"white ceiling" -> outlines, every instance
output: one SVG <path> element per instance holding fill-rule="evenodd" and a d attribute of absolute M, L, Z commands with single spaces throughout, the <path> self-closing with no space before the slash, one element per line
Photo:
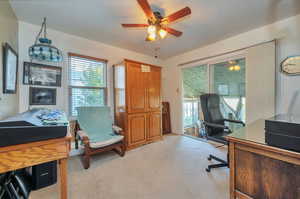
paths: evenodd
<path fill-rule="evenodd" d="M 190 7 L 192 11 L 192 15 L 170 26 L 183 32 L 182 36 L 178 38 L 170 35 L 163 40 L 154 42 L 145 42 L 146 33 L 146 29 L 125 29 L 121 27 L 120 23 L 146 23 L 146 18 L 136 0 L 10 0 L 12 6 L 19 20 L 40 25 L 44 16 L 47 16 L 48 27 L 61 31 L 104 43 L 139 52 L 150 55 L 154 55 L 155 48 L 160 48 L 159 53 L 161 58 L 164 59 L 238 34 L 300 13 L 300 0 L 148 0 L 154 10 L 158 8 L 167 15 L 180 9 L 186 6 Z"/>

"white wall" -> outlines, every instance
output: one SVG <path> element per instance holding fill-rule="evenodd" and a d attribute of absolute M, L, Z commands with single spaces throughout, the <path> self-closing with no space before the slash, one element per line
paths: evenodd
<path fill-rule="evenodd" d="M 277 69 L 276 82 L 276 113 L 283 113 L 287 112 L 292 101 L 294 101 L 292 110 L 300 111 L 300 95 L 298 100 L 293 100 L 299 91 L 300 80 L 300 76 L 296 76 L 292 77 L 279 73 L 280 62 L 288 56 L 300 54 L 300 15 L 298 15 L 254 30 L 226 39 L 204 47 L 190 51 L 180 55 L 171 58 L 167 60 L 163 69 L 163 85 L 164 101 L 169 101 L 171 106 L 171 119 L 173 131 L 177 133 L 182 133 L 182 117 L 181 98 L 182 93 L 180 67 L 176 66 L 179 64 L 197 59 L 215 55 L 243 48 L 262 42 L 268 41 L 274 39 L 278 39 L 277 46 L 276 71 Z"/>
<path fill-rule="evenodd" d="M 64 55 L 64 62 L 60 64 L 63 70 L 62 87 L 57 89 L 57 105 L 51 108 L 58 108 L 67 111 L 68 103 L 68 60 L 67 53 L 70 52 L 106 59 L 108 60 L 108 86 L 109 90 L 108 95 L 108 101 L 109 105 L 113 105 L 112 88 L 112 65 L 122 61 L 122 59 L 126 58 L 151 64 L 160 65 L 161 67 L 164 63 L 160 60 L 153 57 L 141 54 L 131 51 L 107 45 L 99 42 L 93 41 L 87 39 L 72 35 L 61 32 L 55 30 L 47 29 L 49 39 L 51 39 L 54 45 L 58 48 L 62 50 Z M 20 112 L 26 111 L 29 107 L 29 86 L 22 83 L 23 79 L 23 61 L 29 61 L 28 53 L 28 49 L 34 42 L 35 38 L 37 34 L 40 29 L 40 26 L 33 25 L 25 22 L 19 21 L 19 56 L 20 68 L 19 72 L 20 102 L 19 109 L 20 107 Z"/>
<path fill-rule="evenodd" d="M 246 123 L 248 124 L 262 118 L 269 118 L 275 115 L 275 83 L 276 69 L 275 67 L 276 63 L 275 46 L 275 42 L 269 42 L 264 44 L 253 47 L 247 49 L 245 53 L 246 63 Z"/>
<path fill-rule="evenodd" d="M 3 73 L 2 52 L 2 45 L 6 42 L 16 51 L 18 51 L 18 22 L 16 17 L 10 5 L 8 0 L 2 0 L 4 1 L 0 1 L 0 45 L 1 43 L 0 49 L 1 47 L 0 54 L 0 120 L 13 115 L 17 113 L 18 111 L 19 98 L 18 95 L 18 88 L 16 94 L 3 94 L 2 89 L 3 91 L 3 76 L 2 71 Z"/>

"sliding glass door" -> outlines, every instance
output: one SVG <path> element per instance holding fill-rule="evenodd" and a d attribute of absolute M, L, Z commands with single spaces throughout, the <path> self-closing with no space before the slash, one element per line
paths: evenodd
<path fill-rule="evenodd" d="M 245 59 L 241 58 L 218 63 L 206 64 L 199 66 L 182 69 L 183 91 L 183 110 L 184 132 L 186 134 L 198 137 L 202 137 L 204 130 L 201 121 L 202 115 L 199 96 L 204 93 L 216 93 L 220 95 L 221 99 L 220 109 L 226 119 L 227 118 L 245 121 L 245 105 L 246 101 L 245 90 Z M 235 129 L 235 126 L 230 126 L 234 129 Z"/>
<path fill-rule="evenodd" d="M 182 70 L 183 90 L 184 91 L 183 96 L 183 113 L 184 133 L 193 136 L 199 137 L 199 132 L 201 128 L 199 121 L 200 119 L 199 110 L 200 112 L 200 107 L 199 98 L 201 94 L 208 92 L 209 88 L 209 73 L 207 65 L 198 66 L 189 68 L 185 68 Z"/>
<path fill-rule="evenodd" d="M 220 95 L 221 100 L 220 107 L 222 113 L 225 118 L 245 121 L 245 105 L 246 101 L 245 90 L 245 59 L 238 59 L 236 60 L 232 60 L 228 62 L 224 62 L 213 64 L 211 66 L 211 91 Z M 238 125 L 234 126 L 231 122 L 231 129 L 235 129 Z"/>

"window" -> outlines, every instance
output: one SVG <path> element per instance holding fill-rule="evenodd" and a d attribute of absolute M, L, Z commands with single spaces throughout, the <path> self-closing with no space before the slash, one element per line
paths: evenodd
<path fill-rule="evenodd" d="M 102 106 L 106 104 L 106 95 L 107 91 L 106 78 L 106 72 L 107 60 L 85 56 L 80 55 L 72 53 L 69 53 L 69 89 L 70 93 L 69 100 L 69 111 L 71 116 L 76 116 L 77 114 L 76 107 L 85 106 Z"/>

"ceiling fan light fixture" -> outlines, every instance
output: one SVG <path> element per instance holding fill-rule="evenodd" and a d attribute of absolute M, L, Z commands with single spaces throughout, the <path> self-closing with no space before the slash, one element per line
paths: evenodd
<path fill-rule="evenodd" d="M 147 31 L 149 35 L 152 34 L 156 34 L 156 30 L 157 32 L 156 27 L 155 25 L 152 25 L 148 26 L 148 27 Z"/>
<path fill-rule="evenodd" d="M 241 70 L 241 66 L 239 65 L 233 65 L 229 66 L 228 70 L 231 71 L 237 71 Z"/>
<path fill-rule="evenodd" d="M 238 71 L 242 68 L 238 65 L 235 65 L 234 68 L 235 71 Z"/>
<path fill-rule="evenodd" d="M 164 39 L 166 37 L 167 33 L 168 32 L 163 29 L 160 29 L 158 32 L 159 35 L 161 39 Z"/>
<path fill-rule="evenodd" d="M 150 33 L 152 34 L 148 34 L 147 39 L 147 41 L 155 41 L 156 39 L 156 33 Z"/>
<path fill-rule="evenodd" d="M 155 9 L 158 11 L 153 11 L 148 1 L 149 0 L 137 0 L 137 1 L 147 18 L 147 24 L 120 24 L 125 28 L 138 28 L 142 27 L 146 28 L 147 26 L 147 34 L 146 41 L 153 41 L 157 39 L 164 39 L 168 34 L 172 35 L 176 37 L 179 37 L 183 34 L 180 31 L 173 29 L 169 27 L 168 28 L 169 24 L 184 18 L 185 17 L 191 14 L 191 10 L 188 6 L 175 12 L 169 15 L 165 16 L 161 14 L 160 9 Z"/>

